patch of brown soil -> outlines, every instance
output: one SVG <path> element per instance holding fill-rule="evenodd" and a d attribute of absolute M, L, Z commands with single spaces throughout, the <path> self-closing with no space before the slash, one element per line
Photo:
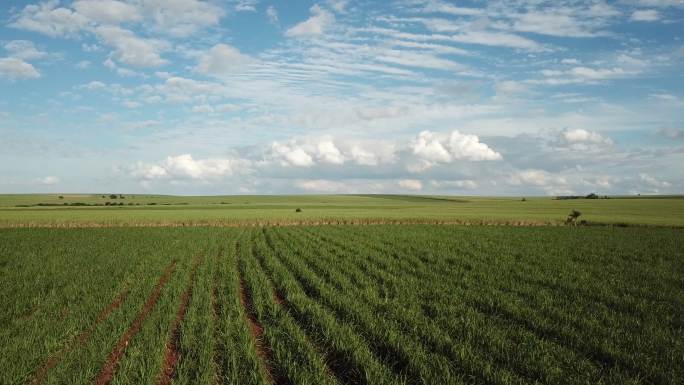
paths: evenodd
<path fill-rule="evenodd" d="M 176 262 L 174 259 L 166 268 L 142 308 L 129 328 L 121 337 L 118 342 L 110 353 L 99 373 L 93 382 L 96 385 L 105 385 L 110 383 L 121 359 L 129 342 L 140 330 L 144 322 L 155 307 L 157 301 L 161 294 L 162 290 L 170 278 L 175 268 Z"/>

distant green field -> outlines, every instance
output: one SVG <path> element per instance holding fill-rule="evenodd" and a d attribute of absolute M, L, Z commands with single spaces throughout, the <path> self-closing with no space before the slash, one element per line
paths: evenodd
<path fill-rule="evenodd" d="M 414 222 L 481 223 L 540 224 L 561 224 L 572 209 L 582 212 L 580 219 L 597 223 L 684 226 L 684 197 L 615 197 L 608 199 L 555 200 L 547 197 L 520 198 L 377 195 L 237 196 L 201 196 L 127 195 L 113 199 L 106 195 L 81 195 L 65 194 L 62 199 L 57 195 L 0 195 L 0 227 L 29 226 L 74 226 L 217 225 L 314 223 L 320 222 Z"/>

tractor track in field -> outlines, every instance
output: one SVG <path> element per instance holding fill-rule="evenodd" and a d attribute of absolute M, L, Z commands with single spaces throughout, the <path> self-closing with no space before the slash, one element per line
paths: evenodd
<path fill-rule="evenodd" d="M 46 379 L 50 371 L 61 361 L 64 356 L 76 347 L 85 344 L 90 337 L 95 331 L 99 324 L 106 320 L 116 309 L 118 309 L 125 300 L 130 292 L 130 284 L 126 284 L 123 289 L 113 300 L 107 307 L 102 310 L 88 328 L 84 330 L 71 341 L 48 359 L 36 372 L 29 384 L 34 385 L 39 385 Z"/>
<path fill-rule="evenodd" d="M 164 362 L 162 366 L 161 372 L 156 383 L 158 385 L 170 385 L 175 375 L 176 368 L 181 357 L 180 346 L 180 333 L 181 327 L 187 313 L 187 309 L 192 297 L 197 269 L 203 258 L 204 253 L 202 252 L 195 256 L 189 277 L 189 280 L 185 290 L 182 295 L 176 315 L 176 317 L 172 325 L 168 341 L 165 347 L 164 358 Z"/>
<path fill-rule="evenodd" d="M 142 327 L 144 322 L 155 307 L 164 287 L 169 280 L 176 266 L 176 262 L 174 259 L 165 269 L 145 303 L 131 325 L 121 337 L 109 355 L 93 382 L 94 385 L 106 385 L 110 383 L 121 359 L 130 340 L 138 334 Z"/>

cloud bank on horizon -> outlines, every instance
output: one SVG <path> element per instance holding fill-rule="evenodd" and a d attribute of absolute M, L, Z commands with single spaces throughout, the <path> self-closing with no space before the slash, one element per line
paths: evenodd
<path fill-rule="evenodd" d="M 397 0 L 378 2 L 335 0 L 284 2 L 260 0 L 31 0 L 0 3 L 0 192 L 143 192 L 190 194 L 289 193 L 413 193 L 511 195 L 622 194 L 683 193 L 684 184 L 684 6 L 683 0 L 454 1 L 440 0 Z"/>

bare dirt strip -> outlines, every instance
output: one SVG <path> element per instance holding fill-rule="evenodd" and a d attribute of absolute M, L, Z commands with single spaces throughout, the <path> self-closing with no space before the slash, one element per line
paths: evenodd
<path fill-rule="evenodd" d="M 176 368 L 181 356 L 180 349 L 180 330 L 186 314 L 189 303 L 192 297 L 195 281 L 196 271 L 203 257 L 203 253 L 198 253 L 194 259 L 192 268 L 187 286 L 182 296 L 170 333 L 169 340 L 165 346 L 164 363 L 162 367 L 160 375 L 156 383 L 158 385 L 170 385 L 175 375 Z"/>
<path fill-rule="evenodd" d="M 123 334 L 114 348 L 110 353 L 99 373 L 93 382 L 96 385 L 106 385 L 110 383 L 121 359 L 129 342 L 134 336 L 138 334 L 141 329 L 144 322 L 155 307 L 156 303 L 159 298 L 164 287 L 170 278 L 176 266 L 176 261 L 174 260 L 166 267 L 162 275 L 153 289 L 150 295 L 128 330 Z"/>
<path fill-rule="evenodd" d="M 42 383 L 47 377 L 49 373 L 61 360 L 65 355 L 76 347 L 80 346 L 86 343 L 89 338 L 96 329 L 98 325 L 108 318 L 114 310 L 120 307 L 127 297 L 129 293 L 129 287 L 127 284 L 123 289 L 106 308 L 101 311 L 91 325 L 53 355 L 39 368 L 30 382 L 31 385 L 37 385 Z"/>

